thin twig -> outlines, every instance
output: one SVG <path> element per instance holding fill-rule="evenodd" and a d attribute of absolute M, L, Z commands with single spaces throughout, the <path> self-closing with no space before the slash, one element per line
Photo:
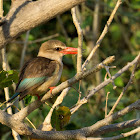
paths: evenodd
<path fill-rule="evenodd" d="M 106 102 L 105 111 L 105 118 L 107 115 L 107 109 L 108 97 L 110 93 L 111 92 L 107 92 L 106 98 Z"/>
<path fill-rule="evenodd" d="M 110 79 L 110 78 L 103 82 L 93 89 L 89 91 L 88 90 L 88 94 L 87 97 L 85 97 L 82 99 L 81 100 L 79 103 L 79 104 L 76 105 L 69 111 L 73 112 L 77 111 L 79 107 L 80 108 L 83 104 L 87 103 L 88 99 L 90 98 L 96 93 L 100 90 L 107 85 L 112 82 L 112 80 L 116 79 L 118 77 L 127 70 L 130 68 L 128 67 L 130 67 L 137 63 L 138 60 L 139 62 L 140 53 L 133 61 L 129 63 L 121 69 L 113 76 L 112 75 L 112 79 Z"/>
<path fill-rule="evenodd" d="M 113 112 L 120 101 L 122 97 L 132 82 L 133 78 L 134 78 L 134 74 L 137 67 L 137 65 L 140 61 L 140 55 L 136 63 L 132 72 L 129 80 L 127 84 L 124 88 L 117 100 L 112 108 L 109 113 L 106 117 L 111 116 L 109 115 L 113 114 Z"/>
<path fill-rule="evenodd" d="M 83 38 L 83 34 L 82 30 L 80 26 L 80 24 L 77 17 L 76 12 L 76 7 L 72 8 L 71 10 L 73 21 L 73 22 L 77 30 L 78 36 L 78 48 L 77 63 L 77 74 L 80 74 L 82 71 L 82 50 Z"/>
<path fill-rule="evenodd" d="M 86 65 L 89 63 L 96 51 L 100 45 L 102 41 L 109 29 L 109 27 L 114 17 L 117 10 L 122 2 L 121 0 L 118 0 L 115 7 L 110 16 L 108 20 L 106 25 L 105 25 L 104 29 L 101 34 L 94 47 L 92 51 L 91 52 L 82 66 L 83 69 L 85 69 Z"/>
<path fill-rule="evenodd" d="M 107 77 L 108 74 L 109 78 L 113 79 L 112 78 L 112 77 L 109 70 L 110 66 L 105 66 L 104 64 L 104 68 L 106 69 L 106 73 L 107 72 L 105 77 Z M 113 89 L 116 89 L 117 86 L 115 84 L 113 80 L 112 81 Z"/>

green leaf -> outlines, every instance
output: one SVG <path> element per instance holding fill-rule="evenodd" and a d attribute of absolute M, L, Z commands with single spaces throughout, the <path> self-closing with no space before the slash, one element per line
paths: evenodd
<path fill-rule="evenodd" d="M 57 109 L 54 109 L 51 119 L 51 123 L 53 128 L 54 128 L 58 131 L 62 130 L 63 127 L 69 122 L 71 115 L 70 109 L 69 108 L 65 106 L 62 106 Z"/>
<path fill-rule="evenodd" d="M 4 88 L 10 86 L 12 83 L 13 85 L 13 82 L 17 83 L 18 81 L 18 71 L 13 70 L 7 71 L 2 70 L 0 73 L 0 88 Z"/>
<path fill-rule="evenodd" d="M 7 72 L 3 70 L 0 72 L 0 84 L 6 77 Z"/>

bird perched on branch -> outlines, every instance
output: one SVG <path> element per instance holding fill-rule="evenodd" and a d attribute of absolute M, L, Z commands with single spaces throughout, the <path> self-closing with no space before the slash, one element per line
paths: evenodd
<path fill-rule="evenodd" d="M 11 102 L 13 99 L 19 95 L 19 100 L 23 99 L 26 95 L 36 95 L 39 97 L 40 94 L 45 93 L 59 82 L 63 68 L 62 57 L 67 54 L 77 54 L 77 48 L 68 47 L 67 48 L 65 44 L 60 41 L 56 40 L 50 40 L 42 44 L 39 50 L 38 56 L 24 64 L 23 68 L 21 70 L 18 83 L 16 89 L 15 94 L 6 102 Z"/>

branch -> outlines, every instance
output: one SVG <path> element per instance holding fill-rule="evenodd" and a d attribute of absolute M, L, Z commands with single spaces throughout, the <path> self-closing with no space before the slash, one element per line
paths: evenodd
<path fill-rule="evenodd" d="M 100 128 L 106 125 L 107 125 L 113 121 L 117 119 L 134 110 L 135 109 L 136 109 L 140 110 L 140 100 L 139 100 L 134 103 L 128 106 L 120 111 L 115 113 L 109 117 L 106 118 L 100 121 L 99 121 L 93 125 L 89 127 L 87 127 L 80 129 L 75 130 L 59 131 L 42 131 L 29 128 L 20 118 L 13 115 L 7 114 L 7 113 L 0 110 L 0 122 L 5 125 L 6 125 L 11 128 L 18 132 L 19 134 L 23 135 L 27 135 L 33 138 L 54 139 L 58 140 L 75 139 L 80 139 L 82 137 L 88 137 L 90 136 Z"/>
<path fill-rule="evenodd" d="M 77 30 L 78 36 L 78 48 L 77 63 L 77 74 L 80 74 L 82 71 L 82 50 L 83 38 L 83 34 L 82 30 L 80 26 L 80 24 L 76 15 L 76 7 L 75 7 L 71 9 L 72 16 L 74 24 Z"/>
<path fill-rule="evenodd" d="M 134 78 L 134 74 L 137 67 L 137 64 L 140 63 L 140 55 L 136 63 L 132 72 L 129 80 L 127 84 L 124 88 L 117 100 L 114 105 L 110 111 L 108 115 L 106 115 L 106 117 L 111 116 L 109 115 L 113 114 L 113 112 L 120 101 L 122 97 L 132 82 L 133 78 Z"/>
<path fill-rule="evenodd" d="M 105 26 L 103 31 L 102 32 L 102 33 L 96 43 L 94 47 L 93 48 L 93 49 L 87 58 L 82 67 L 84 69 L 88 63 L 89 63 L 96 51 L 100 45 L 102 41 L 109 29 L 109 27 L 114 17 L 117 10 L 122 2 L 120 1 L 122 0 L 118 0 L 115 7 L 110 16 L 108 20 L 106 25 Z"/>
<path fill-rule="evenodd" d="M 103 82 L 93 89 L 89 91 L 88 90 L 88 94 L 87 97 L 85 97 L 79 101 L 79 103 L 74 106 L 71 110 L 71 113 L 73 113 L 84 104 L 87 103 L 88 99 L 90 98 L 97 92 L 110 83 L 112 83 L 112 80 L 116 79 L 118 77 L 132 66 L 137 63 L 137 60 L 139 63 L 140 59 L 140 53 L 133 61 L 129 63 L 115 74 L 115 75 Z M 101 62 L 100 64 L 102 65 Z"/>
<path fill-rule="evenodd" d="M 13 2 L 8 14 L 7 14 L 5 18 L 5 22 L 0 26 L 0 49 L 5 45 L 15 38 L 19 36 L 20 34 L 29 30 L 43 23 L 48 21 L 53 18 L 59 14 L 63 13 L 68 10 L 77 5 L 85 1 L 86 0 L 64 0 L 66 1 L 58 0 L 40 0 L 36 1 L 26 0 L 17 0 Z"/>

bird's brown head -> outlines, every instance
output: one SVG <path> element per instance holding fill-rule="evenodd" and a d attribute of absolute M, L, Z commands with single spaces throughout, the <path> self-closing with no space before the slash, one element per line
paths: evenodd
<path fill-rule="evenodd" d="M 38 56 L 45 57 L 53 60 L 62 61 L 62 59 L 63 55 L 70 54 L 77 54 L 77 50 L 78 52 L 77 48 L 67 47 L 66 46 L 63 42 L 56 40 L 50 40 L 48 41 L 43 43 L 40 48 L 39 51 Z"/>

